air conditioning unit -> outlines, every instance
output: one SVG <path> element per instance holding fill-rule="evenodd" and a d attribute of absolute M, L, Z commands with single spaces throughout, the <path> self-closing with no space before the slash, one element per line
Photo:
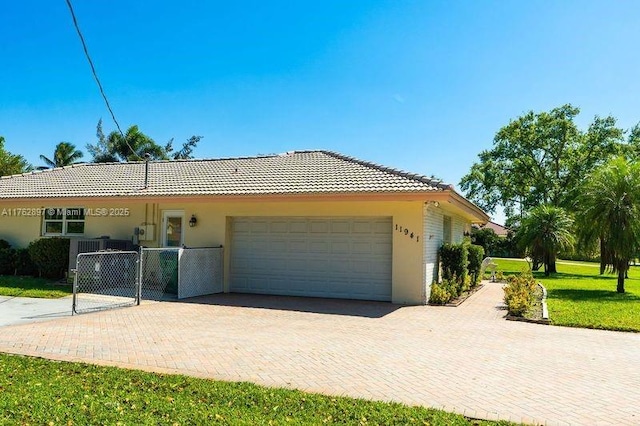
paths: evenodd
<path fill-rule="evenodd" d="M 155 226 L 156 225 L 143 225 L 136 228 L 135 233 L 137 236 L 139 241 L 147 241 L 154 240 Z"/>

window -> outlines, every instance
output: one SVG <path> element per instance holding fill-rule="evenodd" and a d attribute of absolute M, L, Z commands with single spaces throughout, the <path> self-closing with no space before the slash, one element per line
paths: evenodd
<path fill-rule="evenodd" d="M 444 243 L 451 243 L 452 241 L 452 222 L 451 217 L 447 216 L 443 216 L 443 239 Z"/>
<path fill-rule="evenodd" d="M 80 235 L 84 234 L 85 216 L 84 208 L 48 208 L 44 209 L 43 231 L 43 235 Z"/>

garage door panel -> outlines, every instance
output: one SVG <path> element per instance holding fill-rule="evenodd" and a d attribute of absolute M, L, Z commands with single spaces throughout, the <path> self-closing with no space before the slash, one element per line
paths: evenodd
<path fill-rule="evenodd" d="M 270 233 L 287 233 L 289 225 L 287 221 L 281 220 L 279 221 L 274 221 L 270 222 L 270 224 L 269 229 Z"/>
<path fill-rule="evenodd" d="M 308 227 L 307 221 L 303 220 L 292 220 L 289 224 L 289 232 L 294 233 L 307 233 Z"/>
<path fill-rule="evenodd" d="M 332 220 L 331 223 L 331 232 L 334 234 L 349 234 L 350 232 L 350 222 L 345 220 Z"/>
<path fill-rule="evenodd" d="M 365 234 L 370 234 L 372 231 L 372 222 L 370 221 L 356 220 L 358 221 L 354 221 L 352 227 L 353 233 L 360 234 L 364 233 Z"/>
<path fill-rule="evenodd" d="M 234 218 L 231 251 L 231 291 L 270 294 L 348 298 L 371 300 L 391 300 L 391 275 L 392 231 L 391 218 L 258 218 Z"/>

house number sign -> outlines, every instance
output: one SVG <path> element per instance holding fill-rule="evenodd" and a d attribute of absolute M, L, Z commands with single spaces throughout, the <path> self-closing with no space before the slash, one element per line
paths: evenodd
<path fill-rule="evenodd" d="M 407 228 L 397 224 L 395 224 L 395 230 L 406 236 L 407 236 L 412 239 L 416 238 L 415 239 L 416 242 L 419 242 L 420 238 L 420 236 L 411 231 Z"/>

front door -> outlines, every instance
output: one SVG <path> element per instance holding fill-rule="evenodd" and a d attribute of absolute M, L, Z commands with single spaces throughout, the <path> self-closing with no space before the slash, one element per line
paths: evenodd
<path fill-rule="evenodd" d="M 163 220 L 162 243 L 164 247 L 180 247 L 184 245 L 184 211 L 172 210 L 163 212 Z"/>

